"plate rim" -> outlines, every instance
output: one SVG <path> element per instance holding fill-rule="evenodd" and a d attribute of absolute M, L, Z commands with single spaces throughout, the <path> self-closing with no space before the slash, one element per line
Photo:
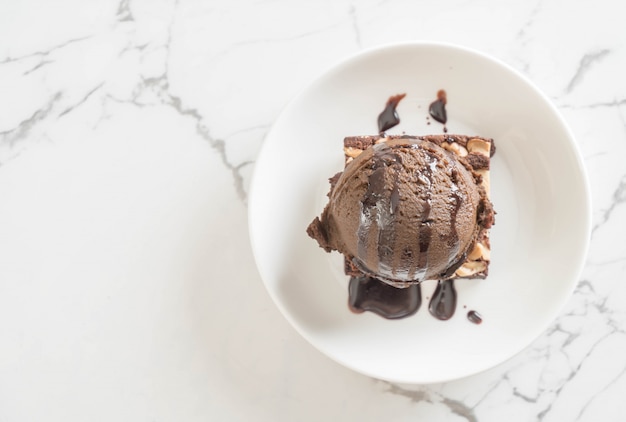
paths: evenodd
<path fill-rule="evenodd" d="M 248 198 L 248 213 L 247 217 L 248 233 L 254 261 L 266 291 L 283 316 L 296 331 L 314 348 L 331 360 L 358 373 L 374 378 L 398 383 L 427 385 L 464 379 L 497 367 L 519 355 L 536 341 L 558 317 L 576 289 L 585 264 L 591 242 L 592 214 L 592 199 L 589 178 L 579 146 L 572 130 L 552 100 L 525 75 L 500 59 L 473 48 L 458 44 L 446 42 L 417 40 L 385 43 L 355 52 L 325 68 L 286 103 L 265 136 L 254 164 Z M 487 367 L 453 377 L 433 377 L 424 381 L 387 377 L 364 368 L 352 365 L 348 359 L 341 359 L 325 351 L 314 342 L 303 328 L 294 319 L 267 283 L 257 251 L 262 246 L 254 234 L 253 224 L 256 196 L 259 189 L 259 168 L 258 163 L 264 161 L 274 132 L 294 105 L 325 79 L 338 72 L 355 61 L 385 51 L 403 48 L 430 48 L 451 50 L 455 53 L 465 53 L 486 61 L 510 73 L 522 82 L 526 88 L 533 91 L 552 112 L 567 139 L 575 160 L 576 166 L 582 182 L 578 187 L 585 201 L 583 212 L 585 219 L 582 225 L 581 238 L 585 243 L 581 247 L 581 258 L 573 269 L 572 281 L 568 283 L 567 294 L 562 295 L 562 300 L 553 308 L 552 315 L 543 322 L 538 332 L 529 343 L 505 359 L 497 361 Z"/>

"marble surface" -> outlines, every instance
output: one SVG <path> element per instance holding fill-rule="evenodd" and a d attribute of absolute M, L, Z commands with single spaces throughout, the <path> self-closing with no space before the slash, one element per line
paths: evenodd
<path fill-rule="evenodd" d="M 0 421 L 181 421 L 318 421 L 322 420 L 569 421 L 621 420 L 625 412 L 626 370 L 626 208 L 626 32 L 623 28 L 626 3 L 614 1 L 466 1 L 433 2 L 393 0 L 350 2 L 180 0 L 52 1 L 0 2 Z M 270 301 L 256 270 L 248 240 L 246 199 L 254 162 L 268 130 L 286 103 L 320 73 L 348 55 L 376 45 L 405 40 L 429 40 L 456 43 L 493 55 L 527 75 L 553 100 L 573 130 L 588 170 L 593 199 L 593 229 L 588 259 L 575 292 L 557 320 L 527 349 L 502 365 L 466 379 L 435 385 L 397 385 L 368 378 L 342 367 L 320 354 L 299 336 Z"/>

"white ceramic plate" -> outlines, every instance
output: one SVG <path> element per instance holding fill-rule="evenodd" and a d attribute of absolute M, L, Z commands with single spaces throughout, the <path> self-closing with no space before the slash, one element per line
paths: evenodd
<path fill-rule="evenodd" d="M 585 258 L 590 230 L 590 195 L 584 168 L 572 134 L 554 107 L 528 80 L 502 63 L 477 52 L 450 45 L 426 43 L 409 43 L 368 50 L 337 65 L 300 94 L 283 112 L 268 135 L 256 165 L 249 205 L 250 236 L 258 268 L 271 297 L 291 324 L 316 348 L 341 364 L 372 377 L 406 383 L 440 382 L 467 376 L 495 366 L 521 351 L 544 331 L 568 299 L 576 283 Z M 397 110 L 402 122 L 387 133 L 429 134 L 442 132 L 442 125 L 426 118 L 429 103 L 435 100 L 439 88 L 448 91 L 448 132 L 495 138 L 497 149 L 491 168 L 492 201 L 498 214 L 492 232 L 492 260 L 489 279 L 457 282 L 458 304 L 455 316 L 449 321 L 440 321 L 429 315 L 426 299 L 417 314 L 402 320 L 386 320 L 372 313 L 352 314 L 347 307 L 347 281 L 339 254 L 327 254 L 304 232 L 308 224 L 325 207 L 328 178 L 343 168 L 342 139 L 348 135 L 377 134 L 376 120 L 390 94 L 407 93 Z M 482 325 L 471 324 L 465 314 L 474 309 L 484 317 Z M 435 282 L 425 282 L 422 292 L 425 299 L 434 289 Z"/>

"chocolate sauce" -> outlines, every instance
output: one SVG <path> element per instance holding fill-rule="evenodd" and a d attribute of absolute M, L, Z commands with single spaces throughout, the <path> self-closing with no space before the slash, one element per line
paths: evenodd
<path fill-rule="evenodd" d="M 451 187 L 450 218 L 450 232 L 446 239 L 451 251 L 450 256 L 451 258 L 457 255 L 459 251 L 459 242 L 458 233 L 456 227 L 456 223 L 458 212 L 464 199 L 462 192 L 458 188 L 458 172 L 455 168 L 451 168 L 451 178 L 453 183 Z M 453 263 L 449 265 L 446 271 L 439 276 L 443 279 L 446 279 L 452 276 L 461 265 L 466 261 L 467 255 L 467 250 Z"/>
<path fill-rule="evenodd" d="M 450 279 L 448 280 L 438 281 L 438 284 L 429 304 L 429 311 L 434 317 L 440 320 L 448 320 L 453 316 L 456 308 L 457 296 L 454 286 L 454 279 Z"/>
<path fill-rule="evenodd" d="M 353 261 L 356 266 L 365 273 L 381 273 L 381 263 L 390 268 L 390 263 L 392 259 L 396 233 L 393 226 L 392 216 L 395 212 L 400 200 L 400 193 L 397 184 L 397 177 L 393 177 L 394 183 L 391 191 L 385 188 L 385 177 L 388 167 L 394 168 L 397 174 L 402 163 L 402 158 L 391 148 L 383 144 L 376 145 L 372 161 L 371 173 L 368 177 L 367 189 L 361 202 L 361 216 L 358 231 L 358 246 L 359 256 L 367 256 L 370 248 L 370 234 L 373 222 L 377 225 L 376 250 L 379 264 L 377 268 L 364 268 L 364 264 L 358 260 Z M 392 276 L 391 272 L 388 276 Z"/>
<path fill-rule="evenodd" d="M 422 301 L 420 284 L 414 284 L 407 288 L 402 289 L 391 286 L 374 277 L 351 277 L 349 285 L 349 308 L 356 313 L 370 311 L 388 319 L 397 319 L 407 317 L 417 312 Z M 379 216 L 376 205 L 380 200 L 388 201 L 390 213 L 395 214 L 399 201 L 399 190 L 397 184 L 393 186 L 388 198 L 385 192 L 385 167 L 400 163 L 400 156 L 389 150 L 381 150 L 375 154 L 372 172 L 368 179 L 368 188 L 362 200 L 362 221 L 369 222 L 359 227 L 358 240 L 359 255 L 364 256 L 368 247 L 367 236 L 372 221 L 378 221 L 386 216 Z M 439 280 L 429 304 L 429 313 L 439 320 L 448 320 L 454 315 L 457 303 L 457 295 L 454 285 L 454 279 Z M 429 196 L 423 203 L 420 215 L 422 226 L 418 240 L 419 246 L 417 268 L 427 269 L 427 254 L 432 236 L 429 217 L 431 209 Z M 406 94 L 400 94 L 389 98 L 383 111 L 378 115 L 378 128 L 380 134 L 399 124 L 400 120 L 396 108 Z M 450 209 L 451 230 L 448 236 L 448 242 L 454 251 L 454 256 L 458 253 L 458 234 L 456 228 L 456 217 L 464 198 L 458 188 L 452 190 Z M 447 98 L 445 90 L 438 90 L 437 99 L 429 105 L 429 113 L 432 118 L 444 125 L 443 131 L 447 134 L 447 117 L 446 108 Z M 393 243 L 393 231 L 379 226 L 378 239 L 378 254 L 381 258 L 391 253 L 390 247 Z M 418 182 L 430 186 L 433 166 L 438 162 L 433 155 L 432 160 L 418 176 Z M 442 278 L 450 277 L 467 259 L 467 251 L 448 268 Z M 467 313 L 468 320 L 475 324 L 482 324 L 482 316 L 477 312 L 472 310 Z M 367 272 L 359 260 L 353 259 L 353 263 L 362 271 Z M 452 169 L 453 182 L 456 182 L 456 170 Z M 402 252 L 409 255 L 413 253 L 410 249 Z M 424 274 L 415 274 L 415 279 L 419 279 Z M 431 125 L 428 116 L 427 124 Z"/>
<path fill-rule="evenodd" d="M 461 255 L 457 261 L 450 265 L 446 271 L 441 275 L 441 278 L 444 279 L 451 277 L 456 271 L 457 269 L 461 267 L 466 260 L 467 258 L 467 251 Z"/>
<path fill-rule="evenodd" d="M 471 310 L 467 313 L 467 317 L 469 321 L 475 324 L 481 324 L 483 320 L 482 321 L 482 317 L 477 311 L 473 310 Z"/>
<path fill-rule="evenodd" d="M 416 313 L 422 303 L 421 290 L 419 284 L 414 284 L 407 288 L 402 289 L 391 286 L 375 278 L 363 276 L 364 277 L 351 277 L 349 285 L 349 306 L 352 311 L 356 313 L 361 313 L 365 311 L 370 311 L 388 319 L 397 319 L 407 317 Z"/>
<path fill-rule="evenodd" d="M 428 250 L 430 245 L 430 241 L 432 236 L 432 231 L 431 222 L 424 219 L 423 217 L 420 230 L 418 237 L 419 247 L 418 263 L 417 266 L 423 269 L 422 274 L 417 274 L 416 278 L 420 279 L 424 277 L 427 269 L 428 259 Z M 422 212 L 422 216 L 430 212 L 430 202 L 424 202 L 424 209 Z"/>
<path fill-rule="evenodd" d="M 464 199 L 462 193 L 458 187 L 458 172 L 455 168 L 451 168 L 451 178 L 452 180 L 450 202 L 450 232 L 447 238 L 447 242 L 451 250 L 450 257 L 454 257 L 458 254 L 460 245 L 456 225 L 457 216 Z"/>
<path fill-rule="evenodd" d="M 405 94 L 398 94 L 389 98 L 387 102 L 384 110 L 379 114 L 378 119 L 378 127 L 379 133 L 382 133 L 391 128 L 392 128 L 400 123 L 400 119 L 398 114 L 396 108 L 401 100 L 407 95 Z"/>
<path fill-rule="evenodd" d="M 442 89 L 437 92 L 437 100 L 431 103 L 429 107 L 429 112 L 430 116 L 437 121 L 445 125 L 447 121 L 447 117 L 446 108 L 447 98 L 445 90 Z"/>

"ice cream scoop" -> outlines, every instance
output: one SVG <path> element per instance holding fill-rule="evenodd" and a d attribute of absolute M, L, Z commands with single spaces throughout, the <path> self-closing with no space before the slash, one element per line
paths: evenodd
<path fill-rule="evenodd" d="M 433 279 L 441 280 L 452 278 L 456 270 L 463 264 L 476 242 L 480 227 L 480 210 L 490 205 L 483 188 L 478 182 L 480 176 L 474 173 L 470 165 L 457 155 L 431 142 L 414 138 L 380 140 L 365 150 L 347 165 L 332 187 L 328 203 L 321 216 L 313 221 L 307 231 L 327 251 L 338 250 L 362 273 L 398 286 Z"/>

